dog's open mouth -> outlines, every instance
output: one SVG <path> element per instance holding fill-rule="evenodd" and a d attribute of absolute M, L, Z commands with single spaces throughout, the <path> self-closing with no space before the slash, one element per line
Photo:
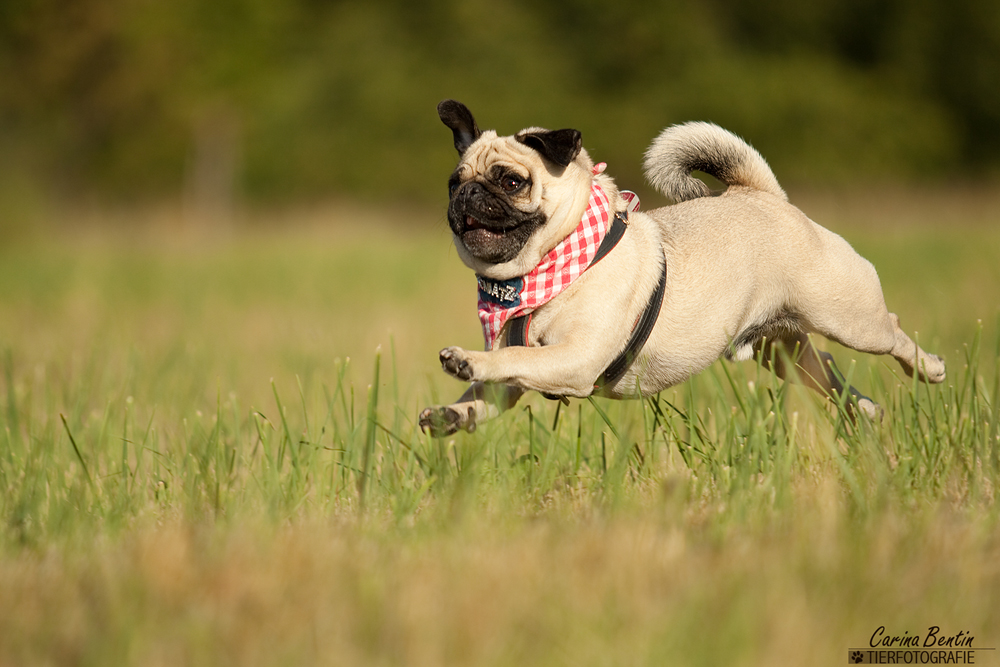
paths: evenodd
<path fill-rule="evenodd" d="M 473 231 L 484 231 L 496 235 L 501 235 L 508 229 L 500 227 L 494 227 L 475 218 L 470 215 L 467 215 L 464 220 L 464 228 L 463 233 L 467 233 Z"/>
<path fill-rule="evenodd" d="M 512 260 L 523 245 L 524 241 L 518 231 L 524 225 L 497 225 L 491 224 L 467 214 L 462 221 L 461 231 L 459 235 L 461 242 L 472 255 L 481 260 L 492 263 L 499 263 Z"/>
<path fill-rule="evenodd" d="M 473 257 L 488 263 L 502 263 L 512 260 L 521 250 L 533 232 L 545 219 L 538 216 L 499 216 L 495 217 L 487 216 L 479 217 L 466 211 L 451 211 L 449 218 L 451 227 L 457 238 Z"/>
<path fill-rule="evenodd" d="M 487 243 L 496 242 L 512 230 L 517 228 L 520 225 L 508 226 L 495 226 L 482 221 L 470 215 L 466 215 L 463 222 L 462 238 L 466 245 L 473 244 L 480 245 Z"/>

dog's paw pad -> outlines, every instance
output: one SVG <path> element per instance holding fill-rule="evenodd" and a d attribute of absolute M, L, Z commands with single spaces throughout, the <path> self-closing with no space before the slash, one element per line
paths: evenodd
<path fill-rule="evenodd" d="M 434 408 L 428 408 L 422 411 L 419 416 L 419 426 L 424 433 L 430 433 L 431 436 L 439 438 L 454 434 L 461 428 L 461 417 L 457 411 L 449 407 L 438 407 Z"/>
<path fill-rule="evenodd" d="M 442 365 L 443 370 L 450 375 L 459 379 L 469 381 L 473 379 L 473 370 L 471 366 L 464 356 L 459 348 L 446 348 L 440 352 L 439 358 Z"/>

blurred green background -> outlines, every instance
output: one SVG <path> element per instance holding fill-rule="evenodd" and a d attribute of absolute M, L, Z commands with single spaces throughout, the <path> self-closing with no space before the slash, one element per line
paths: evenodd
<path fill-rule="evenodd" d="M 604 0 L 374 0 L 325 2 L 318 0 L 4 0 L 0 13 L 0 233 L 22 229 L 42 207 L 84 201 L 100 205 L 184 199 L 205 210 L 345 198 L 406 204 L 440 203 L 454 158 L 449 135 L 436 119 L 435 103 L 448 96 L 467 102 L 483 126 L 511 132 L 528 125 L 579 128 L 592 155 L 609 163 L 621 185 L 641 190 L 640 156 L 652 137 L 666 124 L 693 119 L 716 121 L 747 138 L 768 158 L 784 185 L 918 183 L 994 176 L 1000 167 L 1000 4 L 993 0 L 834 0 L 741 2 L 737 0 L 608 2 Z"/>
<path fill-rule="evenodd" d="M 1000 366 L 1000 122 L 1000 4 L 995 0 L 644 1 L 550 0 L 0 0 L 0 601 L 0 665 L 520 665 L 834 665 L 878 627 L 913 633 L 933 623 L 996 647 L 1000 597 L 997 421 Z M 692 119 L 713 120 L 748 138 L 767 158 L 795 204 L 852 244 L 878 268 L 887 303 L 923 347 L 948 359 L 949 382 L 935 388 L 909 383 L 893 361 L 821 344 L 888 413 L 880 425 L 853 430 L 820 397 L 761 378 L 755 363 L 719 365 L 662 396 L 685 413 L 662 421 L 639 402 L 554 404 L 535 394 L 498 420 L 447 442 L 419 434 L 420 409 L 455 399 L 464 387 L 440 371 L 441 346 L 481 347 L 474 276 L 458 259 L 445 219 L 446 180 L 456 161 L 451 134 L 436 118 L 435 105 L 448 96 L 467 102 L 483 126 L 510 133 L 528 125 L 579 128 L 592 155 L 650 208 L 663 199 L 642 187 L 641 154 L 663 126 Z"/>

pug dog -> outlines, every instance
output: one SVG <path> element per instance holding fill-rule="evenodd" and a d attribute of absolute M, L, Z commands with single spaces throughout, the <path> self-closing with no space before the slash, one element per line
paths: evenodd
<path fill-rule="evenodd" d="M 921 349 L 900 327 L 899 318 L 887 310 L 876 269 L 839 236 L 816 223 L 791 204 L 762 155 L 739 137 L 711 123 L 693 122 L 668 127 L 651 143 L 643 162 L 648 181 L 674 204 L 646 212 L 635 211 L 633 194 L 623 192 L 583 148 L 579 130 L 528 128 L 510 137 L 480 130 L 467 106 L 448 99 L 438 106 L 439 117 L 451 131 L 460 160 L 449 180 L 448 221 L 460 259 L 478 275 L 480 317 L 486 340 L 486 352 L 447 346 L 439 355 L 444 372 L 471 385 L 454 404 L 426 408 L 419 416 L 420 427 L 437 437 L 468 430 L 512 407 L 528 389 L 553 397 L 585 397 L 595 394 L 620 399 L 650 395 L 688 379 L 718 359 L 745 360 L 757 356 L 782 379 L 799 381 L 831 398 L 846 397 L 852 411 L 879 419 L 880 407 L 845 382 L 829 354 L 815 350 L 809 335 L 818 334 L 858 351 L 895 357 L 907 374 L 935 384 L 945 380 L 944 360 Z M 721 193 L 712 193 L 694 171 L 707 173 L 728 187 Z"/>

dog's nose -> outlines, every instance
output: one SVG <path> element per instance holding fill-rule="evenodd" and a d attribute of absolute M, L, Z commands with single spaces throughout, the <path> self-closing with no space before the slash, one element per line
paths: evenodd
<path fill-rule="evenodd" d="M 467 200 L 479 198 L 486 194 L 486 189 L 482 184 L 476 181 L 470 181 L 460 187 L 456 195 L 457 196 Z"/>
<path fill-rule="evenodd" d="M 472 181 L 462 186 L 456 193 L 454 200 L 464 208 L 473 207 L 479 211 L 489 213 L 494 213 L 497 209 L 492 197 L 484 185 L 478 182 Z"/>

